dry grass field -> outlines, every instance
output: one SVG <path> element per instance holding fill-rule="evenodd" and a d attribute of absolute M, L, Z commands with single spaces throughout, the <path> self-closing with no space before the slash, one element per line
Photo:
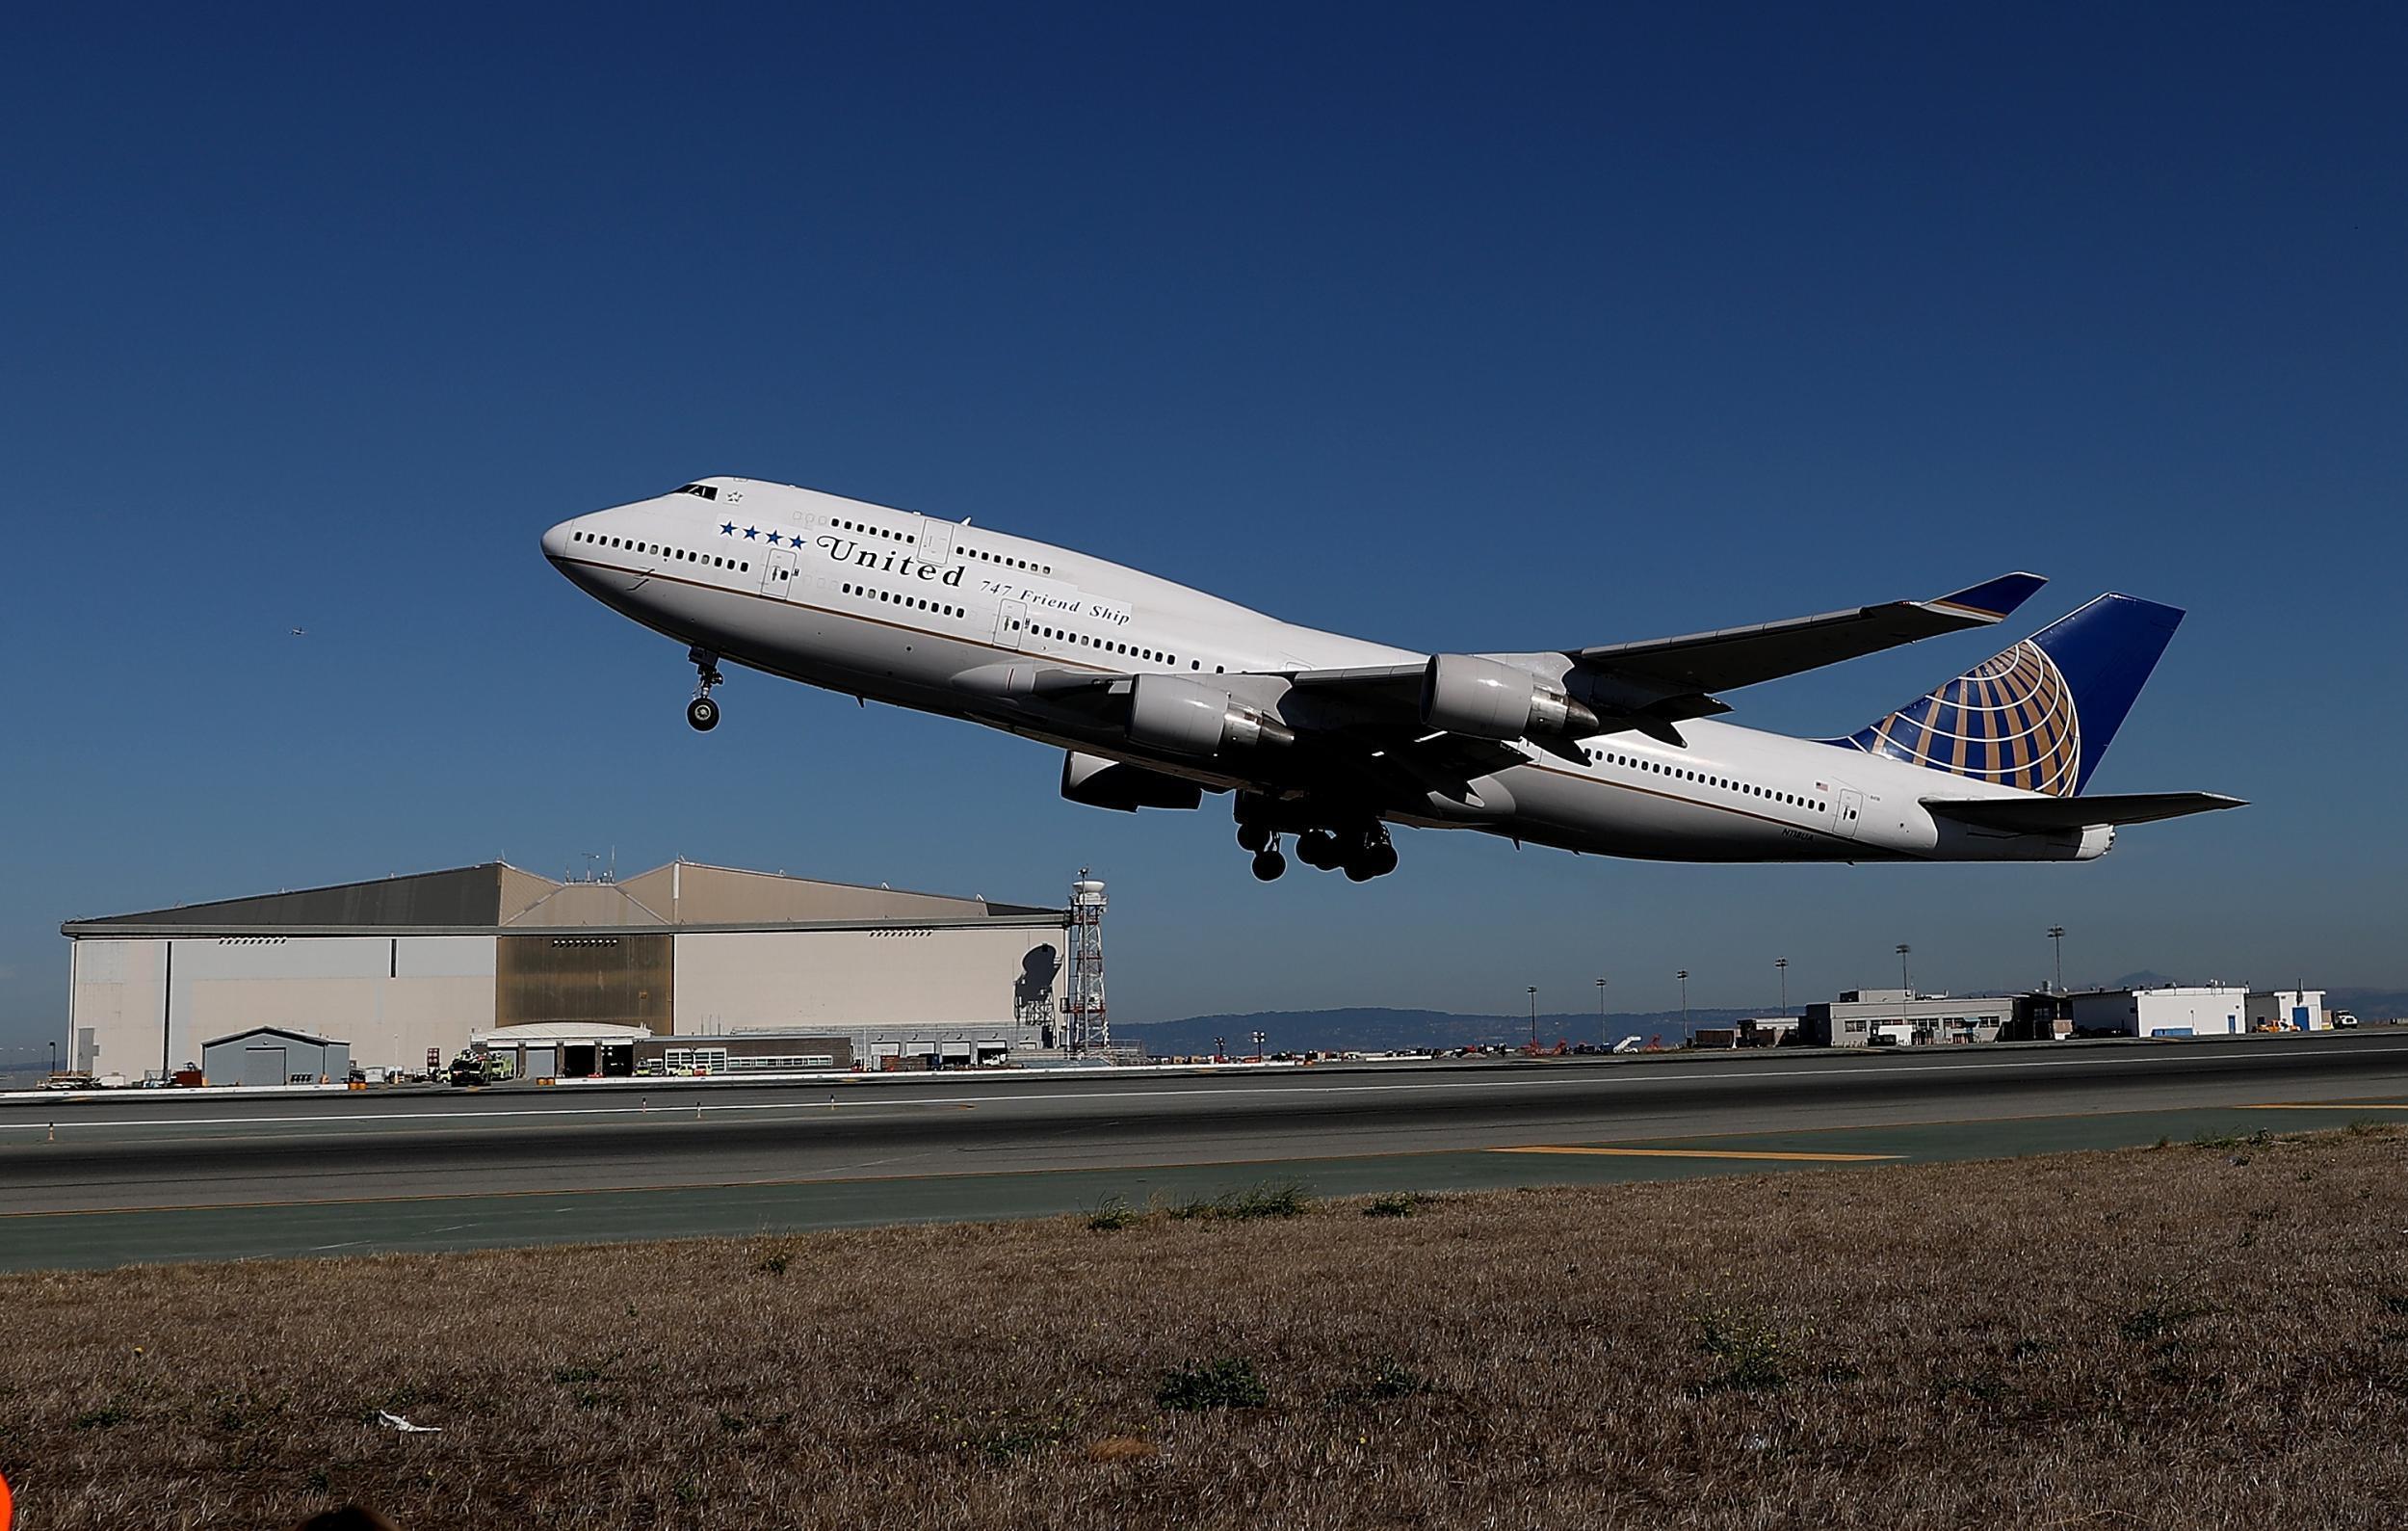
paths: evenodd
<path fill-rule="evenodd" d="M 0 1458 L 28 1529 L 287 1526 L 344 1502 L 372 1506 L 403 1527 L 2319 1527 L 2408 1524 L 2408 1137 L 2367 1130 L 2059 1158 L 1391 1201 L 1220 1206 L 1221 1216 L 1142 1215 L 586 1249 L 151 1269 L 0 1278 Z M 383 1410 L 441 1432 L 405 1435 L 377 1422 Z"/>

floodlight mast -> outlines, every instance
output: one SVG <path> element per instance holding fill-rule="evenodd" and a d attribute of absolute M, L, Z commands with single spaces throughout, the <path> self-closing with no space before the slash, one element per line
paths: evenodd
<path fill-rule="evenodd" d="M 1070 954 L 1068 984 L 1063 1000 L 1066 1022 L 1065 1047 L 1073 1056 L 1104 1052 L 1111 1046 L 1105 982 L 1101 923 L 1107 906 L 1105 884 L 1083 867 L 1073 886 L 1069 933 Z"/>

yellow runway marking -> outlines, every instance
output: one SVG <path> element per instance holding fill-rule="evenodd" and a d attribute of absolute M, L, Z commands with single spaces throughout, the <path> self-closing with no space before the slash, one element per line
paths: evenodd
<path fill-rule="evenodd" d="M 2323 1103 L 2270 1103 L 2244 1105 L 2238 1109 L 2297 1111 L 2312 1110 L 2343 1111 L 2408 1111 L 2408 1103 L 2344 1102 Z"/>
<path fill-rule="evenodd" d="M 1505 1153 L 1557 1154 L 1772 1161 L 1846 1163 L 1894 1160 L 1904 1156 L 1894 1154 L 1732 1150 L 1588 1147 L 1531 1147 L 1495 1148 L 1487 1151 Z"/>

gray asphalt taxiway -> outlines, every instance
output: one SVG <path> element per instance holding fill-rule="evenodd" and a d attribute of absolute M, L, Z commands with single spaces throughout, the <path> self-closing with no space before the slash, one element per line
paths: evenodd
<path fill-rule="evenodd" d="M 1547 1183 L 2005 1155 L 2373 1119 L 2408 1121 L 2408 1030 L 2144 1044 L 1754 1053 L 1464 1065 L 1329 1067 L 1155 1075 L 1112 1071 L 893 1076 L 816 1084 L 687 1084 L 284 1096 L 139 1092 L 92 1099 L 0 1103 L 0 1268 L 622 1239 L 929 1219 L 1044 1215 L 1123 1199 L 1198 1196 L 1261 1179 L 1300 1179 L 1321 1193 Z"/>

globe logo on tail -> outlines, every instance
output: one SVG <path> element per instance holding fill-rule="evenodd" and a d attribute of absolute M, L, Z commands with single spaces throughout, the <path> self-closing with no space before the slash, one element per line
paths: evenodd
<path fill-rule="evenodd" d="M 2059 796 L 2074 795 L 2081 777 L 2081 724 L 2071 689 L 2055 663 L 2033 642 L 2027 640 L 1851 737 L 1850 742 L 1869 752 L 1972 779 Z"/>

